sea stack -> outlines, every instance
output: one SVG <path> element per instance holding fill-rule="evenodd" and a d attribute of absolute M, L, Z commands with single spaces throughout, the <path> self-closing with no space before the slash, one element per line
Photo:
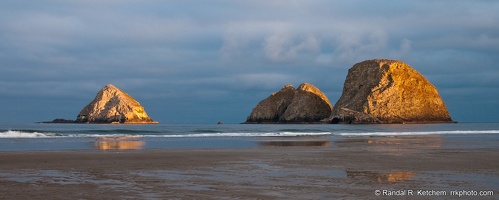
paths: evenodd
<path fill-rule="evenodd" d="M 317 123 L 331 115 L 332 107 L 327 97 L 316 87 L 308 83 L 303 83 L 296 89 L 290 84 L 285 85 L 280 91 L 272 94 L 267 98 L 259 102 L 248 117 L 245 123 Z"/>
<path fill-rule="evenodd" d="M 146 113 L 143 107 L 134 99 L 129 95 L 111 84 L 108 84 L 98 92 L 94 100 L 82 109 L 78 115 L 76 121 L 78 123 L 115 123 L 138 124 L 154 124 L 158 123 L 150 118 Z"/>
<path fill-rule="evenodd" d="M 336 103 L 329 119 L 333 123 L 439 123 L 452 122 L 451 118 L 445 104 L 438 93 L 437 89 L 423 76 L 418 72 L 405 63 L 397 60 L 379 59 L 368 60 L 355 64 L 348 72 L 340 99 Z"/>

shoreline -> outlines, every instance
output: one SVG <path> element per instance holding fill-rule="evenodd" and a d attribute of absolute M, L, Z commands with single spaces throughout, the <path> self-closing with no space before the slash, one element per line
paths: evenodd
<path fill-rule="evenodd" d="M 400 138 L 380 137 L 344 138 L 328 143 L 284 143 L 269 141 L 262 146 L 250 148 L 188 148 L 125 150 L 68 150 L 0 152 L 0 185 L 0 199 L 24 199 L 44 197 L 50 199 L 121 199 L 125 198 L 154 199 L 172 198 L 177 199 L 291 199 L 326 199 L 349 198 L 379 199 L 375 191 L 423 190 L 450 191 L 459 190 L 492 191 L 495 195 L 499 195 L 499 163 L 496 158 L 499 157 L 499 147 L 475 147 L 464 144 L 448 145 L 449 141 L 441 137 L 418 137 Z M 394 197 L 387 195 L 393 193 L 384 193 L 380 199 Z M 443 199 L 457 198 L 448 194 Z M 421 196 L 405 196 L 409 198 L 421 198 Z"/>

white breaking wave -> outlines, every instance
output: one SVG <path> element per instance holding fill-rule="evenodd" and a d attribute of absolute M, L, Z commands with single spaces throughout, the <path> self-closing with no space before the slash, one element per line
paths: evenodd
<path fill-rule="evenodd" d="M 288 137 L 311 136 L 323 136 L 327 135 L 350 136 L 398 136 L 421 135 L 433 135 L 456 134 L 499 134 L 499 130 L 465 130 L 461 131 L 459 130 L 447 131 L 417 131 L 413 132 L 409 131 L 405 132 L 347 132 L 340 133 L 324 132 L 251 132 L 241 133 L 237 132 L 227 133 L 219 132 L 221 133 L 197 133 L 175 134 L 168 134 L 148 135 L 119 133 L 113 134 L 66 134 L 46 133 L 33 131 L 33 132 L 25 131 L 9 130 L 7 131 L 0 132 L 0 138 L 59 138 L 63 137 L 80 138 L 89 138 L 112 137 L 135 137 L 170 138 L 183 138 L 206 137 Z"/>
<path fill-rule="evenodd" d="M 452 131 L 430 131 L 408 132 L 371 132 L 349 133 L 339 133 L 335 135 L 348 136 L 393 136 L 414 135 L 433 135 L 454 134 L 499 134 L 499 130 L 467 130 L 465 131 L 456 130 Z"/>
<path fill-rule="evenodd" d="M 112 134 L 106 135 L 98 134 L 87 134 L 71 135 L 74 137 L 127 137 L 131 136 L 136 137 L 144 137 L 167 138 L 182 138 L 205 137 L 283 137 L 310 136 L 314 136 L 331 135 L 331 132 L 320 132 L 316 133 L 310 132 L 276 132 L 260 133 L 256 132 L 254 133 L 206 133 L 184 134 L 160 135 L 141 135 L 119 134 Z"/>
<path fill-rule="evenodd" d="M 172 135 L 146 135 L 146 137 L 283 137 L 304 136 L 315 136 L 330 135 L 333 133 L 329 132 L 276 132 L 260 133 L 257 132 L 253 133 L 198 133 L 194 134 Z"/>
<path fill-rule="evenodd" d="M 312 136 L 331 135 L 331 132 L 279 132 L 257 133 L 259 132 L 251 133 L 204 133 L 184 134 L 162 135 L 164 134 L 156 135 L 147 135 L 125 134 L 61 134 L 49 133 L 31 132 L 15 131 L 9 130 L 4 132 L 0 132 L 0 138 L 46 138 L 75 137 L 90 138 L 113 137 L 153 137 L 170 138 L 193 137 L 282 137 L 305 136 Z"/>
<path fill-rule="evenodd" d="M 1 132 L 0 133 L 0 138 L 34 138 L 45 137 L 43 138 L 50 137 L 55 137 L 56 135 L 57 134 L 49 133 L 31 132 L 16 131 L 8 130 L 9 131 Z"/>

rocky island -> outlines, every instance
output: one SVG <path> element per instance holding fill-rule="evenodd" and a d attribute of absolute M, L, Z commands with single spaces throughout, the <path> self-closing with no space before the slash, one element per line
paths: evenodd
<path fill-rule="evenodd" d="M 348 72 L 344 85 L 341 97 L 336 103 L 332 111 L 331 117 L 327 121 L 334 123 L 444 123 L 453 122 L 447 109 L 436 88 L 421 74 L 405 63 L 397 60 L 379 59 L 368 60 L 355 64 Z"/>
<path fill-rule="evenodd" d="M 158 123 L 149 117 L 140 103 L 127 94 L 111 84 L 108 84 L 98 92 L 94 100 L 82 109 L 78 115 L 76 121 L 78 123 L 115 123 L 138 124 L 153 124 Z"/>
<path fill-rule="evenodd" d="M 155 124 L 159 123 L 150 118 L 138 101 L 134 99 L 129 95 L 118 88 L 111 84 L 108 84 L 99 91 L 93 101 L 92 101 L 82 109 L 78 115 L 76 120 L 56 119 L 50 122 L 43 122 L 46 123 L 101 123 L 124 124 Z"/>
<path fill-rule="evenodd" d="M 331 113 L 332 107 L 327 97 L 316 87 L 308 83 L 303 83 L 296 89 L 290 84 L 285 85 L 280 91 L 272 94 L 267 98 L 258 103 L 256 107 L 252 111 L 250 115 L 244 123 L 320 123 L 325 118 L 329 117 Z"/>

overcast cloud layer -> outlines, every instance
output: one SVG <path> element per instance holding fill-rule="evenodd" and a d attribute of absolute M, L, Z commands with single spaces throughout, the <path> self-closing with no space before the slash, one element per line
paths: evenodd
<path fill-rule="evenodd" d="M 80 110 L 95 97 L 96 92 L 110 82 L 137 99 L 152 118 L 163 123 L 215 123 L 220 120 L 229 123 L 243 122 L 258 102 L 288 83 L 297 86 L 303 82 L 309 82 L 323 91 L 333 104 L 339 99 L 347 71 L 355 63 L 374 58 L 385 58 L 402 60 L 420 72 L 437 87 L 455 121 L 499 121 L 499 1 L 482 0 L 424 1 L 334 1 L 330 0 L 318 1 L 162 1 L 116 0 L 101 1 L 93 0 L 70 1 L 56 0 L 39 1 L 5 0 L 0 2 L 0 121 L 42 121 L 60 117 L 74 119 Z"/>

